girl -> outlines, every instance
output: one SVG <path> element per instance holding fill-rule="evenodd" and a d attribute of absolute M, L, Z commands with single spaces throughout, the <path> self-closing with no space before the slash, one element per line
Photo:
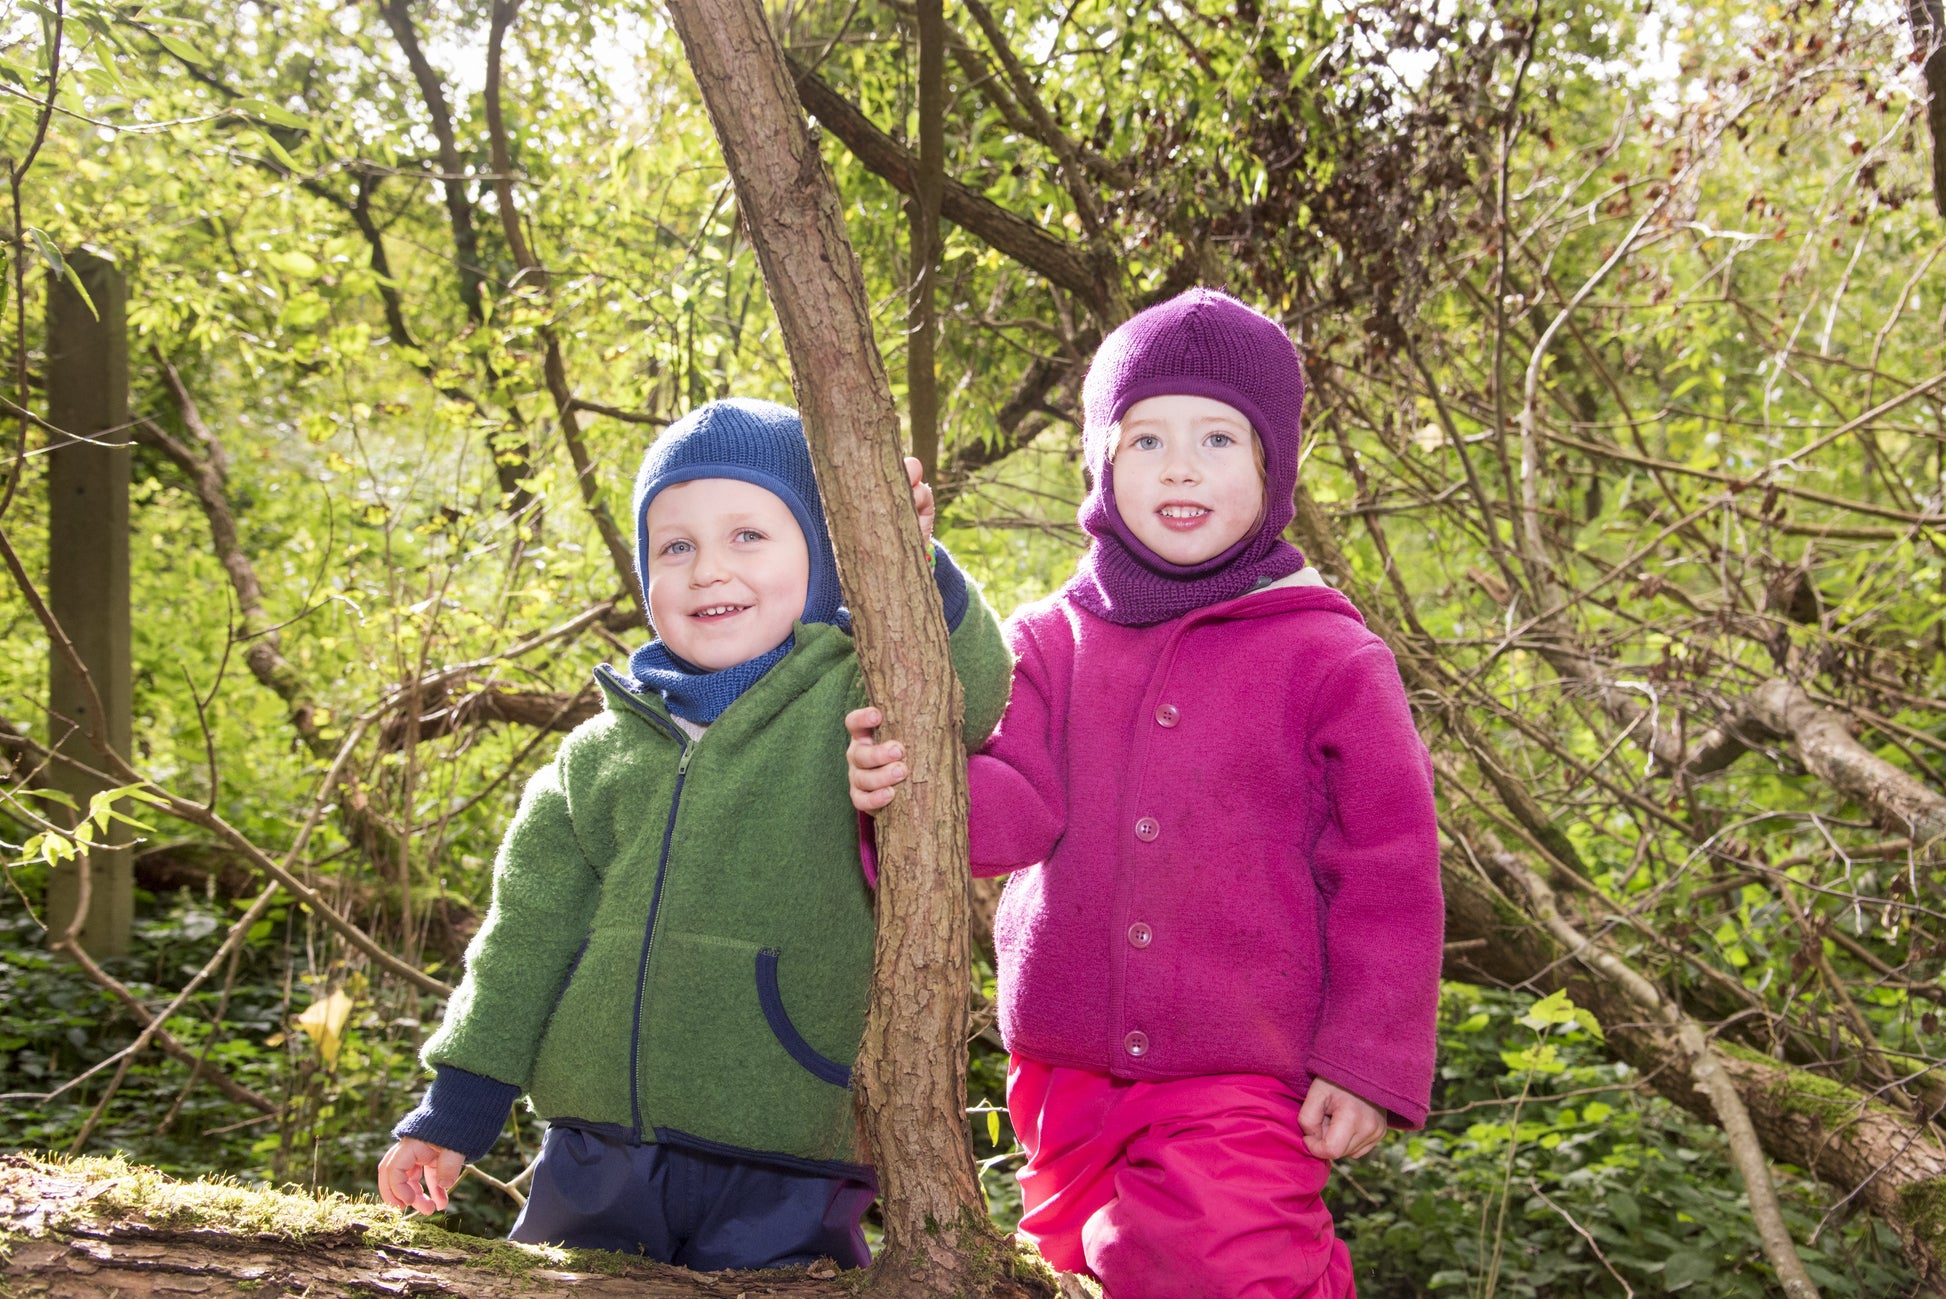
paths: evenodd
<path fill-rule="evenodd" d="M 1011 1055 L 1007 1099 L 1025 1153 L 1021 1231 L 1055 1267 L 1096 1276 L 1112 1299 L 1353 1295 L 1350 1260 L 1319 1197 L 1332 1160 L 1366 1154 L 1391 1126 L 1422 1126 L 1429 1102 L 1443 918 L 1430 770 L 1390 650 L 1280 535 L 1292 518 L 1304 379 L 1296 350 L 1278 325 L 1227 295 L 1198 288 L 1137 315 L 1105 339 L 1086 377 L 1084 451 L 1094 482 L 1079 517 L 1092 542 L 1075 575 L 1054 597 L 1020 609 L 1008 626 L 1017 661 L 1012 698 L 998 731 L 970 763 L 972 863 L 976 875 L 1013 873 L 996 919 L 1000 1027 Z M 906 773 L 897 742 L 872 743 L 877 711 L 850 714 L 853 803 L 866 812 L 883 806 Z"/>

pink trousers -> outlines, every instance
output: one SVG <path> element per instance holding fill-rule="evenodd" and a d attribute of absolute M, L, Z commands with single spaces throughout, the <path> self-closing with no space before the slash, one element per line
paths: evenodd
<path fill-rule="evenodd" d="M 1055 1268 L 1095 1276 L 1110 1299 L 1356 1299 L 1350 1258 L 1320 1197 L 1331 1165 L 1308 1154 L 1298 1126 L 1300 1100 L 1283 1081 L 1237 1073 L 1167 1081 L 1128 1081 L 1087 1070 L 1054 1066 L 1015 1054 L 1010 1063 L 1007 1091 L 1012 1124 L 1029 1158 L 1019 1175 L 1025 1210 L 1019 1229 Z"/>

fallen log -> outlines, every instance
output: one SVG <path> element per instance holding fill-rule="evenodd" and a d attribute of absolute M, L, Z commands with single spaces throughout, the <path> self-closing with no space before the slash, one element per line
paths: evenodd
<path fill-rule="evenodd" d="M 554 1249 L 457 1235 L 370 1200 L 197 1181 L 185 1182 L 114 1159 L 55 1160 L 0 1154 L 0 1293 L 41 1295 L 48 1299 L 169 1299 L 192 1294 L 214 1299 L 272 1299 L 287 1294 L 313 1299 L 370 1299 L 374 1296 L 420 1296 L 453 1299 L 840 1299 L 854 1290 L 828 1260 L 805 1269 L 701 1273 L 618 1254 Z"/>

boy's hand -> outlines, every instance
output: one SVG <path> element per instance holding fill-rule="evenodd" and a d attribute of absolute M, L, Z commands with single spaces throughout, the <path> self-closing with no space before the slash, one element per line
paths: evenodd
<path fill-rule="evenodd" d="M 926 545 L 930 547 L 932 540 L 935 515 L 935 505 L 933 492 L 930 486 L 922 481 L 922 464 L 916 457 L 904 457 L 904 463 L 912 493 L 913 504 L 919 520 Z"/>
<path fill-rule="evenodd" d="M 1299 1125 L 1310 1153 L 1317 1158 L 1328 1160 L 1362 1157 L 1378 1145 L 1387 1132 L 1387 1111 L 1321 1078 L 1314 1078 L 1300 1110 Z"/>
<path fill-rule="evenodd" d="M 875 728 L 884 721 L 879 710 L 870 706 L 847 713 L 844 724 L 852 737 L 846 752 L 851 800 L 857 810 L 870 814 L 882 809 L 893 799 L 896 785 L 904 780 L 908 773 L 904 762 L 902 745 L 895 741 L 874 743 Z"/>
<path fill-rule="evenodd" d="M 464 1171 L 467 1159 L 461 1154 L 409 1136 L 397 1141 L 383 1157 L 378 1168 L 378 1188 L 384 1201 L 395 1208 L 412 1209 L 423 1215 L 443 1211 L 448 1205 L 448 1193 Z"/>

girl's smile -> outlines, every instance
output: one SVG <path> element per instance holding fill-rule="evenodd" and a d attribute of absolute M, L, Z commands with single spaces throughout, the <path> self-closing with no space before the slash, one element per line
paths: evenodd
<path fill-rule="evenodd" d="M 1227 403 L 1199 396 L 1166 395 L 1135 402 L 1121 419 L 1110 469 L 1118 512 L 1125 525 L 1157 558 L 1186 567 L 1207 561 L 1234 546 L 1255 528 L 1263 513 L 1263 475 L 1255 434 L 1246 415 Z"/>

